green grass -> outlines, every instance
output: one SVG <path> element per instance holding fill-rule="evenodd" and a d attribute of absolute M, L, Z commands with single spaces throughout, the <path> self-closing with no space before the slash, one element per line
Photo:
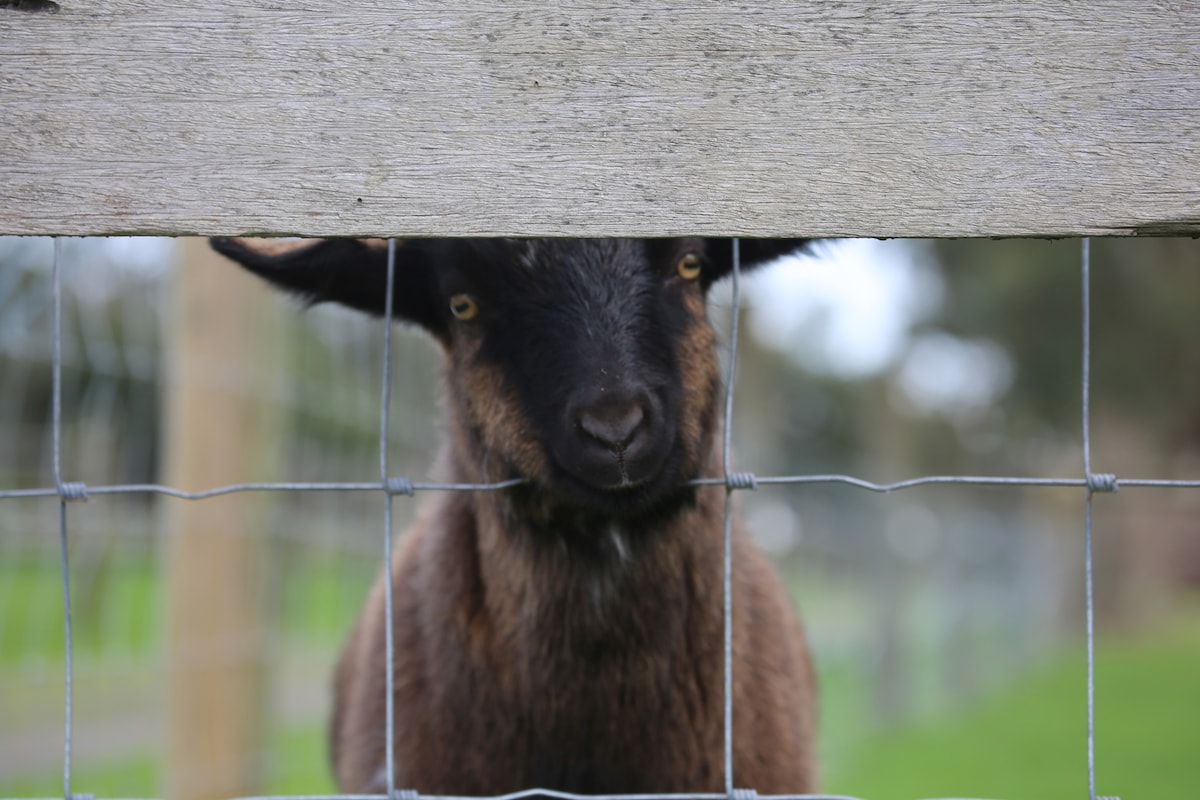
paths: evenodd
<path fill-rule="evenodd" d="M 61 715 L 61 679 L 64 645 L 61 578 L 56 557 L 31 548 L 29 552 L 7 553 L 0 565 L 0 733 L 11 738 L 48 708 Z M 145 552 L 114 559 L 74 560 L 72 574 L 75 675 L 103 674 L 121 663 L 153 664 L 161 655 L 165 627 L 163 574 L 153 553 Z M 278 570 L 276 634 L 283 644 L 301 652 L 308 648 L 331 652 L 346 635 L 377 569 L 370 559 L 278 546 L 283 566 Z M 334 790 L 326 765 L 324 723 L 273 731 L 264 755 L 263 770 L 269 788 L 290 793 Z M 105 797 L 161 797 L 164 790 L 162 752 L 142 752 L 103 761 L 90 760 L 77 748 L 72 781 L 73 789 Z M 61 767 L 18 772 L 0 753 L 0 797 L 49 797 L 63 794 Z M 75 689 L 76 706 L 85 711 L 95 685 L 85 683 Z M 41 671 L 54 677 L 31 688 L 29 674 Z M 105 692 L 124 677 L 123 671 L 103 684 Z M 145 674 L 129 680 L 147 680 Z"/>
<path fill-rule="evenodd" d="M 337 792 L 328 765 L 324 723 L 313 723 L 275 732 L 269 739 L 264 764 L 264 792 L 270 794 L 331 794 Z M 100 797 L 129 797 L 152 798 L 164 796 L 164 780 L 162 764 L 154 755 L 146 754 L 98 763 L 77 765 L 72 772 L 73 791 L 80 791 Z M 0 776 L 0 797 L 19 798 L 40 798 L 62 796 L 63 787 L 61 768 L 30 775 Z"/>
<path fill-rule="evenodd" d="M 1015 800 L 1058 800 L 1087 797 L 1085 690 L 1085 659 L 1079 651 L 973 709 L 867 740 L 836 773 L 827 775 L 827 790 L 877 800 L 912 800 L 919 797 L 991 797 Z M 1103 794 L 1169 800 L 1192 800 L 1200 795 L 1200 645 L 1200 620 L 1192 619 L 1149 637 L 1112 639 L 1100 643 L 1097 656 L 1097 792 Z"/>
<path fill-rule="evenodd" d="M 85 571 L 75 567 L 72 579 L 74 650 L 81 667 L 86 669 L 89 659 L 100 659 L 114 655 L 146 657 L 162 645 L 164 597 L 163 574 L 153 556 L 148 554 L 101 563 Z M 286 555 L 286 569 L 280 569 L 280 631 L 291 643 L 312 643 L 332 647 L 343 639 L 357 614 L 376 571 L 375 564 L 364 558 L 338 560 L 336 553 L 317 551 L 296 556 Z M 61 576 L 56 558 L 39 553 L 33 556 L 11 558 L 0 565 L 0 669 L 18 666 L 34 657 L 59 664 L 65 655 Z"/>
<path fill-rule="evenodd" d="M 83 660 L 113 653 L 144 657 L 157 645 L 161 622 L 160 582 L 152 557 L 141 557 L 100 562 L 87 572 L 88 581 L 72 580 L 75 656 Z M 0 668 L 18 665 L 33 656 L 55 662 L 61 662 L 65 648 L 63 628 L 61 576 L 56 562 L 50 558 L 17 556 L 0 567 Z"/>
<path fill-rule="evenodd" d="M 265 791 L 270 794 L 331 794 L 337 792 L 329 767 L 326 724 L 322 723 L 297 726 L 278 733 L 270 742 L 271 754 L 265 779 Z"/>
<path fill-rule="evenodd" d="M 83 792 L 100 797 L 119 797 L 150 798 L 162 796 L 161 767 L 152 755 L 140 755 L 96 764 L 83 764 L 72 770 L 72 792 Z M 34 775 L 0 776 L 0 796 L 11 798 L 42 798 L 63 796 L 63 777 L 60 769 L 54 772 L 39 773 Z"/>

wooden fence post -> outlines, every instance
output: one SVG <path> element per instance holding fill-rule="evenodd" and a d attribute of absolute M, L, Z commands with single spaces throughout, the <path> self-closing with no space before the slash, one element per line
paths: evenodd
<path fill-rule="evenodd" d="M 167 796 L 175 800 L 205 800 L 253 793 L 258 787 L 263 749 L 267 660 L 266 605 L 269 571 L 266 531 L 272 495 L 241 493 L 198 501 L 164 500 L 164 521 L 167 534 L 168 714 Z M 265 288 L 211 251 L 203 239 L 185 240 L 182 262 L 175 276 L 166 326 L 164 482 L 192 491 L 238 482 L 274 479 L 279 447 L 279 413 L 272 403 L 281 337 L 273 333 L 276 306 Z"/>

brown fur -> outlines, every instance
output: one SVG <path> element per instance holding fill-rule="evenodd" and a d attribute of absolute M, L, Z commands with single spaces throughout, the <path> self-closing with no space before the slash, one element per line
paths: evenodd
<path fill-rule="evenodd" d="M 723 789 L 723 487 L 704 487 L 695 499 L 654 530 L 627 531 L 615 524 L 612 549 L 590 559 L 533 537 L 529 521 L 504 492 L 442 493 L 429 498 L 390 568 L 394 589 L 396 786 L 434 794 L 494 794 L 535 787 L 584 792 L 717 792 Z M 734 526 L 734 771 L 736 783 L 768 794 L 816 791 L 813 676 L 803 634 L 779 577 L 741 529 Z M 502 478 L 506 464 L 537 481 L 547 464 L 501 371 L 475 363 L 476 346 L 464 339 L 448 349 L 452 436 L 440 457 L 445 478 L 465 482 Z M 337 783 L 347 792 L 385 791 L 384 587 L 381 579 L 373 589 L 338 666 L 332 744 Z M 688 474 L 722 474 L 715 441 L 719 379 L 702 294 L 697 290 L 686 301 L 694 322 L 676 344 L 684 388 L 678 435 L 686 445 Z"/>

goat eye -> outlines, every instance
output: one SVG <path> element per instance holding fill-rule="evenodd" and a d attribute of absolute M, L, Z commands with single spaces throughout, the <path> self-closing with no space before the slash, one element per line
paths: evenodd
<path fill-rule="evenodd" d="M 477 314 L 479 309 L 476 301 L 471 295 L 463 293 L 450 296 L 449 306 L 452 313 L 457 319 L 466 321 L 474 318 Z"/>
<path fill-rule="evenodd" d="M 676 267 L 678 275 L 685 280 L 694 280 L 699 277 L 701 270 L 701 259 L 696 253 L 685 253 L 678 261 Z"/>

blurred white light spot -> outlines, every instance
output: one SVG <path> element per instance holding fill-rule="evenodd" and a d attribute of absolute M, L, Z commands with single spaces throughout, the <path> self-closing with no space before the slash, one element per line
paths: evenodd
<path fill-rule="evenodd" d="M 161 275 L 173 264 L 176 252 L 176 243 L 174 239 L 162 237 L 108 237 L 99 240 L 109 261 L 119 270 L 154 276 Z"/>
<path fill-rule="evenodd" d="M 1013 368 L 1009 356 L 999 345 L 986 340 L 968 340 L 942 333 L 930 333 L 917 338 L 913 343 L 897 375 L 897 385 L 904 396 L 917 410 L 927 413 L 942 413 L 964 419 L 980 418 L 992 403 L 1011 386 Z"/>
<path fill-rule="evenodd" d="M 799 544 L 802 538 L 800 522 L 796 514 L 787 504 L 775 500 L 762 503 L 755 503 L 747 512 L 747 523 L 755 541 L 764 551 L 773 556 L 783 556 L 795 549 Z"/>
<path fill-rule="evenodd" d="M 859 239 L 823 243 L 812 255 L 788 258 L 744 283 L 748 307 L 752 308 L 750 331 L 763 343 L 788 355 L 802 367 L 848 380 L 878 373 L 895 361 L 904 350 L 911 326 L 940 307 L 944 289 L 928 245 L 912 241 Z"/>
<path fill-rule="evenodd" d="M 100 308 L 127 291 L 130 282 L 151 282 L 164 279 L 174 265 L 177 253 L 176 240 L 164 237 L 99 237 L 66 240 L 63 255 L 64 290 L 72 293 L 79 303 Z"/>

